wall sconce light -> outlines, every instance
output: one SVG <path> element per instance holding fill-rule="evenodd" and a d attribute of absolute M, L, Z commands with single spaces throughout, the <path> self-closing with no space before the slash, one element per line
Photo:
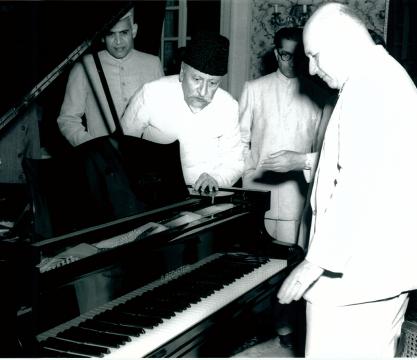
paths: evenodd
<path fill-rule="evenodd" d="M 294 4 L 291 8 L 287 17 L 283 17 L 281 13 L 279 12 L 279 8 L 278 4 L 274 4 L 274 11 L 270 20 L 270 23 L 275 32 L 282 27 L 300 27 L 304 26 L 311 14 L 312 10 L 312 5 L 308 4 Z"/>

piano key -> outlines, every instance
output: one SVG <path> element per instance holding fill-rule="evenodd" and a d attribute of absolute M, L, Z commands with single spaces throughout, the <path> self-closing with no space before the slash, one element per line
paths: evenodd
<path fill-rule="evenodd" d="M 107 311 L 101 314 L 95 316 L 93 319 L 97 320 L 106 321 L 112 323 L 126 325 L 130 325 L 139 327 L 147 329 L 148 328 L 152 328 L 158 324 L 161 323 L 161 319 L 144 316 L 137 316 L 133 314 L 115 311 Z"/>
<path fill-rule="evenodd" d="M 85 357 L 85 356 L 77 354 L 70 354 L 72 353 L 58 351 L 53 349 L 43 348 L 40 355 L 41 358 L 81 358 Z"/>
<path fill-rule="evenodd" d="M 117 311 L 128 312 L 133 313 L 139 315 L 146 315 L 154 317 L 162 318 L 166 318 L 167 319 L 175 315 L 175 312 L 171 310 L 166 310 L 162 308 L 153 306 L 153 305 L 145 305 L 140 306 L 137 304 L 130 303 L 128 304 L 122 304 L 117 307 L 116 308 Z"/>
<path fill-rule="evenodd" d="M 172 303 L 169 299 L 163 298 L 153 298 L 155 299 L 139 297 L 134 299 L 130 300 L 124 304 L 121 305 L 123 310 L 124 306 L 128 309 L 138 309 L 142 312 L 143 311 L 150 311 L 149 315 L 154 311 L 159 311 L 165 313 L 167 318 L 172 317 L 178 309 L 178 305 Z"/>
<path fill-rule="evenodd" d="M 134 337 L 138 337 L 139 335 L 144 333 L 144 329 L 139 327 L 135 327 L 116 324 L 89 319 L 89 320 L 84 321 L 79 324 L 80 327 L 110 333 Z"/>
<path fill-rule="evenodd" d="M 102 357 L 105 353 L 109 353 L 110 350 L 108 348 L 86 344 L 83 344 L 54 337 L 52 337 L 40 343 L 41 347 L 45 348 L 58 350 L 64 352 L 68 352 L 76 354 L 84 355 L 85 356 Z"/>
<path fill-rule="evenodd" d="M 138 337 L 132 337 L 132 341 L 122 346 L 118 349 L 112 349 L 104 357 L 119 358 L 144 357 L 213 314 L 285 268 L 287 264 L 286 260 L 271 259 L 227 254 L 215 254 L 192 265 L 188 265 L 179 273 L 175 271 L 144 287 L 127 294 L 64 324 L 38 335 L 39 340 L 46 339 L 65 329 L 83 324 L 84 320 L 98 319 L 102 322 L 114 322 L 118 324 L 117 317 L 112 315 L 112 310 L 125 302 L 138 301 L 161 302 L 166 305 L 172 304 L 177 305 L 173 299 L 162 300 L 158 297 L 170 288 L 172 293 L 176 290 L 169 285 L 180 284 L 183 279 L 190 281 L 199 282 L 201 277 L 203 283 L 207 282 L 211 286 L 219 288 L 208 296 L 202 298 L 193 305 L 188 304 L 187 310 L 176 310 L 176 314 L 172 318 L 163 320 L 159 325 L 147 329 Z M 223 277 L 227 277 L 228 285 L 219 286 Z M 230 279 L 236 277 L 235 281 Z"/>
<path fill-rule="evenodd" d="M 97 331 L 78 327 L 73 327 L 62 332 L 58 334 L 58 337 L 61 338 L 78 342 L 83 343 L 88 343 L 90 344 L 108 347 L 118 347 L 123 344 L 131 340 L 130 336 L 111 334 Z"/>
<path fill-rule="evenodd" d="M 165 321 L 154 329 L 145 331 L 143 335 L 129 343 L 119 349 L 115 349 L 103 357 L 107 359 L 114 359 L 138 357 L 143 357 L 162 346 L 167 342 L 203 320 L 215 312 L 219 310 L 248 291 L 285 268 L 287 264 L 286 260 L 271 259 L 272 260 L 232 283 L 232 284 L 218 291 L 196 304 L 186 311 L 179 313 L 174 317 Z"/>

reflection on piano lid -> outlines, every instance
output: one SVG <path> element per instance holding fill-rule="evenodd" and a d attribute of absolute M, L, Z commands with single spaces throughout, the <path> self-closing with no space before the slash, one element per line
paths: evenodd
<path fill-rule="evenodd" d="M 164 225 L 153 222 L 149 222 L 124 234 L 118 235 L 108 239 L 103 240 L 93 245 L 99 249 L 109 249 L 135 241 L 146 237 L 147 236 L 158 233 L 167 229 Z"/>
<path fill-rule="evenodd" d="M 37 266 L 42 273 L 58 268 L 95 254 L 101 251 L 110 249 L 143 239 L 151 235 L 159 233 L 171 229 L 186 225 L 191 225 L 193 222 L 207 218 L 206 220 L 211 220 L 213 215 L 232 209 L 236 205 L 227 203 L 208 206 L 194 212 L 188 211 L 182 211 L 170 219 L 161 221 L 160 223 L 151 221 L 129 231 L 100 241 L 92 244 L 81 243 L 67 249 L 52 257 L 43 257 Z M 199 221 L 199 226 L 205 221 Z"/>
<path fill-rule="evenodd" d="M 184 180 L 181 163 L 179 141 L 168 144 L 157 144 L 137 137 L 123 136 L 118 139 L 118 149 L 114 147 L 110 138 L 106 137 L 96 138 L 77 147 L 65 158 L 55 158 L 38 160 L 32 159 L 23 159 L 23 167 L 25 171 L 31 196 L 34 234 L 42 238 L 50 238 L 54 236 L 158 208 L 188 199 L 190 195 Z"/>
<path fill-rule="evenodd" d="M 180 144 L 178 140 L 168 144 L 159 144 L 140 138 L 125 135 L 119 139 L 119 149 L 121 153 L 123 162 L 134 191 L 139 199 L 147 205 L 146 211 L 152 208 L 164 206 L 168 204 L 184 200 L 190 197 L 187 186 L 184 179 L 181 162 L 180 151 Z"/>

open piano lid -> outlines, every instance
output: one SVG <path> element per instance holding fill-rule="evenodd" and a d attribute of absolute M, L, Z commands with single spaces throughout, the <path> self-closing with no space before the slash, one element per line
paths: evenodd
<path fill-rule="evenodd" d="M 30 1 L 26 2 L 14 1 L 1 1 L 0 6 L 0 25 L 2 42 L 7 52 L 0 70 L 1 75 L 0 126 L 0 139 L 6 138 L 5 143 L 12 148 L 9 153 L 16 154 L 19 147 L 15 148 L 14 137 L 20 136 L 20 126 L 26 127 L 21 120 L 42 102 L 42 114 L 41 130 L 47 127 L 46 114 L 58 109 L 62 101 L 61 92 L 55 89 L 65 89 L 66 75 L 72 64 L 92 46 L 100 43 L 101 34 L 116 22 L 132 5 L 132 1 L 107 1 L 98 3 L 97 1 L 47 1 Z M 12 232 L 26 231 L 28 218 L 27 191 L 20 182 L 16 183 L 2 183 L 0 191 L 1 203 L 1 219 L 9 221 Z M 41 134 L 42 141 L 52 138 L 47 134 Z M 7 161 L 11 163 L 14 155 L 6 154 Z M 30 149 L 32 145 L 24 143 L 20 148 Z M 34 122 L 39 120 L 36 116 L 30 115 L 29 119 Z M 57 123 L 55 114 L 52 118 L 52 126 Z M 16 156 L 16 161 L 20 161 L 22 153 Z M 7 172 L 12 166 L 8 164 Z M 35 107 L 31 106 L 36 102 Z"/>
<path fill-rule="evenodd" d="M 94 139 L 79 146 L 66 158 L 34 159 L 24 159 L 23 164 L 28 181 L 28 185 L 31 195 L 34 238 L 48 238 L 120 218 L 137 214 L 185 200 L 190 196 L 183 177 L 178 141 L 168 144 L 157 144 L 136 137 L 123 136 L 118 138 L 118 150 L 114 147 L 110 138 L 106 137 Z"/>

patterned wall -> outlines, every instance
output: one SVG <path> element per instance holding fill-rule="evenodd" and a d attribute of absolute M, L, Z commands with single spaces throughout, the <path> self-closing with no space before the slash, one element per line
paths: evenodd
<path fill-rule="evenodd" d="M 262 62 L 262 58 L 273 46 L 273 36 L 275 31 L 271 23 L 271 19 L 275 11 L 280 12 L 280 17 L 285 19 L 289 14 L 291 7 L 295 4 L 310 4 L 313 12 L 319 5 L 327 0 L 252 0 L 252 20 L 251 45 L 250 43 L 251 54 L 249 74 L 249 78 L 253 79 L 261 76 Z M 384 35 L 386 0 L 342 0 L 341 2 L 348 4 L 357 10 L 366 22 L 369 29 L 373 30 L 382 37 Z"/>

